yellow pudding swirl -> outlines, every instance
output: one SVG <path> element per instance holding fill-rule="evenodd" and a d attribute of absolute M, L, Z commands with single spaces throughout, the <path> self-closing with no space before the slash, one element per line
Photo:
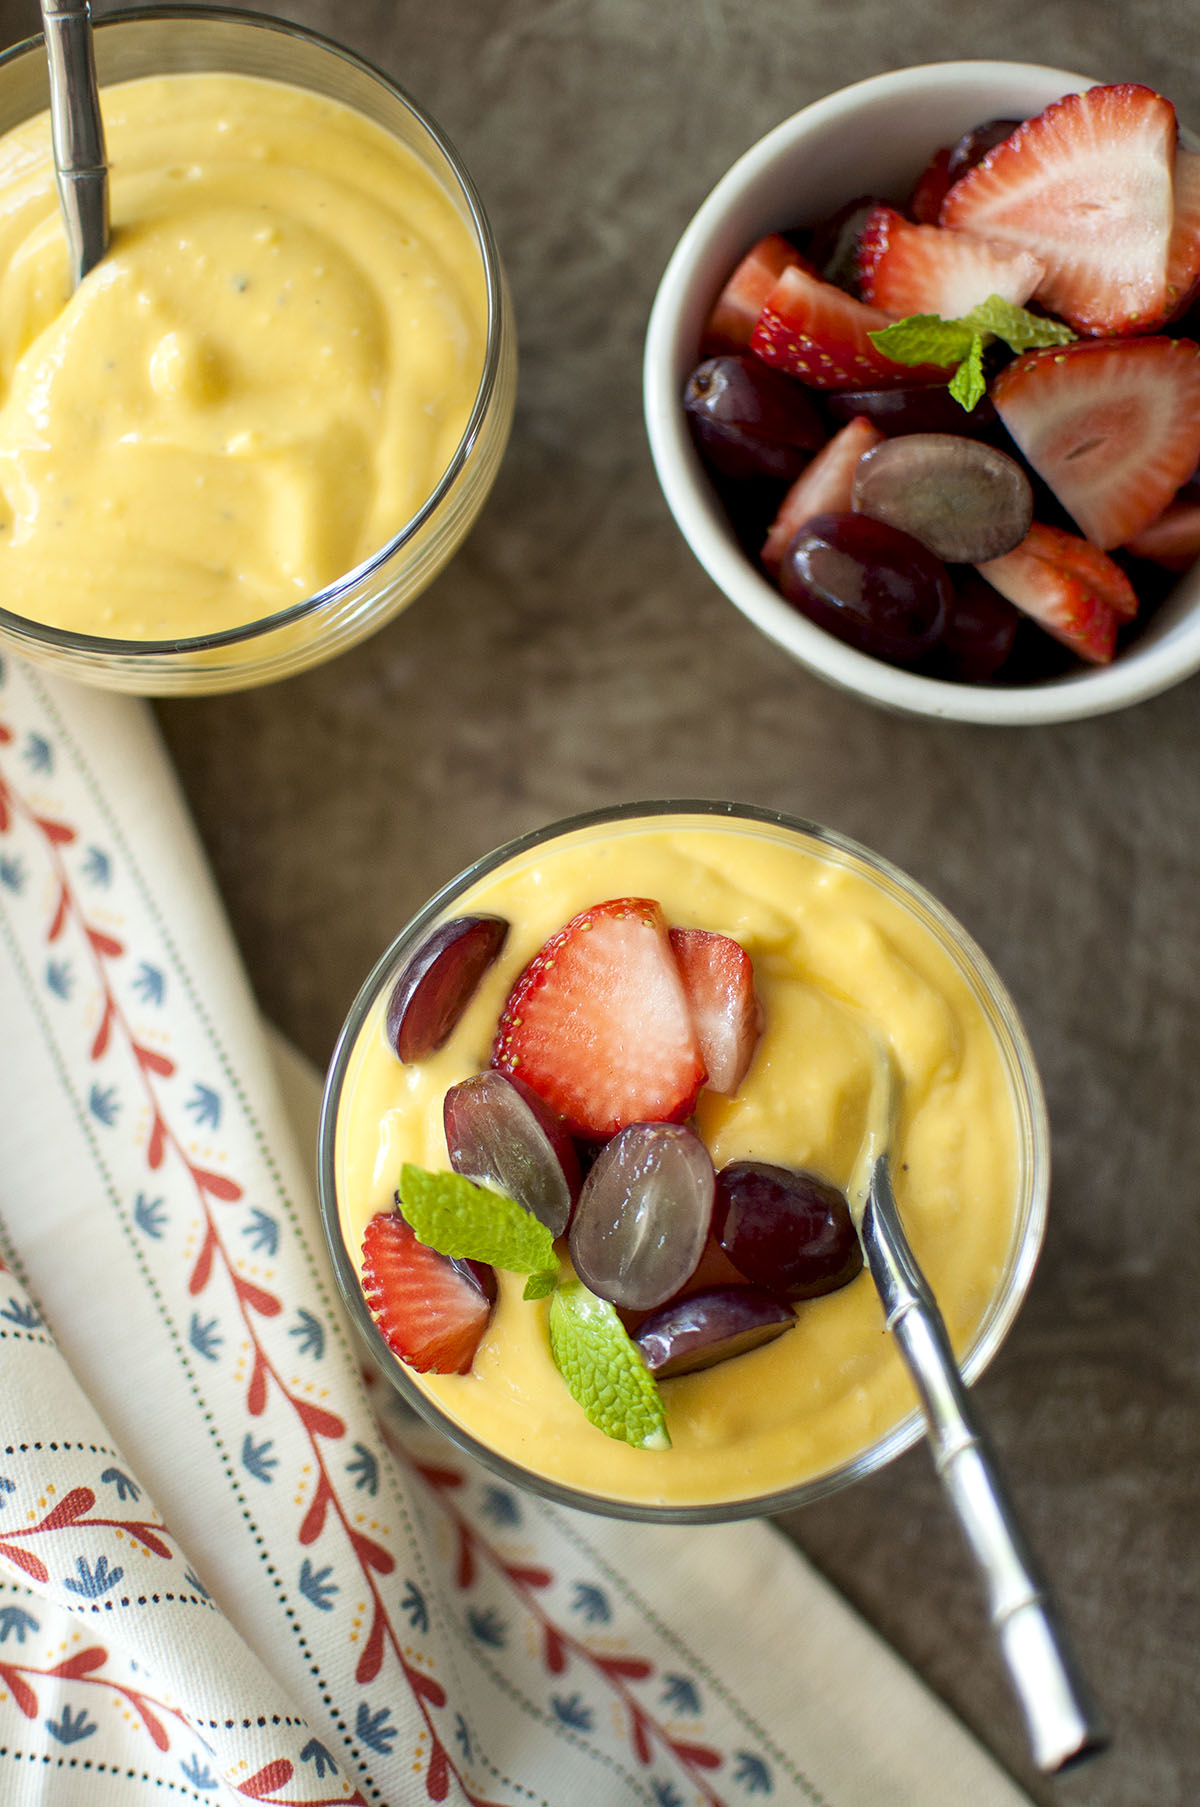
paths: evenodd
<path fill-rule="evenodd" d="M 243 625 L 303 601 L 374 555 L 417 511 L 451 461 L 470 415 L 482 372 L 487 324 L 486 278 L 472 229 L 430 170 L 379 125 L 323 95 L 258 78 L 226 74 L 175 74 L 114 85 L 101 94 L 111 168 L 112 236 L 110 252 L 72 295 L 44 115 L 0 138 L 0 595 L 7 610 L 62 629 L 131 640 L 194 637 Z"/>

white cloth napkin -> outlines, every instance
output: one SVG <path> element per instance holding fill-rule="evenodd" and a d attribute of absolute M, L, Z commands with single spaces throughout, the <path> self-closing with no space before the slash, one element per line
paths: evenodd
<path fill-rule="evenodd" d="M 1017 1807 L 1027 1797 L 770 1527 L 646 1528 L 556 1509 L 502 1486 L 366 1385 L 333 1289 L 311 1191 L 312 1078 L 285 1056 L 292 1116 L 217 897 L 145 705 L 51 681 L 8 655 L 0 666 L 0 1792 L 5 1807 L 95 1807 L 153 1801 L 404 1804 L 448 1800 L 530 1807 L 713 1807 L 772 1802 L 822 1807 Z"/>

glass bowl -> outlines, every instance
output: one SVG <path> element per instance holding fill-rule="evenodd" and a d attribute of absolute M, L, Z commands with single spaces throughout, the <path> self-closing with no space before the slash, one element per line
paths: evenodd
<path fill-rule="evenodd" d="M 503 1293 L 492 1326 L 519 1324 L 533 1358 L 510 1341 L 495 1357 L 486 1338 L 467 1383 L 497 1381 L 507 1396 L 477 1395 L 501 1430 L 494 1446 L 456 1376 L 419 1376 L 392 1353 L 364 1303 L 357 1256 L 363 1224 L 389 1203 L 401 1160 L 446 1167 L 440 1108 L 444 1088 L 484 1064 L 500 1008 L 516 975 L 548 935 L 579 909 L 611 895 L 659 896 L 670 922 L 740 933 L 753 955 L 760 986 L 778 984 L 782 946 L 788 949 L 785 986 L 795 980 L 793 942 L 779 936 L 782 916 L 804 923 L 801 992 L 767 992 L 767 1032 L 736 1101 L 700 1098 L 696 1120 L 718 1164 L 748 1152 L 718 1153 L 723 1115 L 766 1084 L 787 1138 L 809 1121 L 803 1083 L 791 1071 L 796 1007 L 832 1011 L 836 1050 L 839 1020 L 898 989 L 914 1003 L 881 1011 L 902 1075 L 911 1075 L 912 1116 L 903 1102 L 896 1171 L 907 1229 L 941 1299 L 967 1381 L 979 1376 L 1010 1328 L 1041 1250 L 1048 1194 L 1049 1144 L 1044 1102 L 1032 1054 L 1011 1000 L 980 949 L 932 897 L 889 863 L 832 831 L 767 811 L 729 803 L 654 801 L 600 811 L 547 827 L 482 858 L 437 894 L 407 925 L 372 970 L 348 1014 L 328 1072 L 319 1131 L 319 1204 L 340 1290 L 354 1325 L 384 1377 L 416 1412 L 496 1473 L 554 1501 L 624 1518 L 701 1523 L 776 1513 L 816 1499 L 878 1469 L 921 1436 L 922 1424 L 900 1358 L 885 1340 L 882 1315 L 867 1271 L 841 1292 L 799 1308 L 826 1310 L 799 1362 L 808 1374 L 814 1349 L 827 1351 L 829 1385 L 802 1406 L 788 1393 L 797 1369 L 772 1369 L 775 1351 L 794 1345 L 805 1320 L 775 1343 L 700 1374 L 663 1383 L 665 1390 L 724 1376 L 695 1419 L 708 1427 L 669 1482 L 638 1463 L 668 1464 L 679 1452 L 632 1451 L 589 1427 L 550 1364 L 541 1321 L 519 1316 L 544 1310 Z M 385 1041 L 384 1016 L 394 981 L 436 922 L 479 909 L 508 917 L 509 938 L 447 1046 L 415 1066 L 402 1067 Z M 937 1168 L 923 1071 L 943 1058 L 960 1063 L 963 1086 L 947 1119 L 951 1141 L 964 1141 L 958 1113 L 965 1100 L 984 1100 L 956 1202 L 904 1194 Z M 728 1426 L 713 1413 L 741 1414 L 751 1399 L 772 1399 L 770 1425 Z M 939 1037 L 942 1010 L 964 1029 L 958 1056 Z M 879 941 L 903 951 L 862 983 Z M 759 1158 L 781 1160 L 765 1140 L 776 1132 L 763 1116 Z M 788 1061 L 767 1041 L 774 1011 Z M 952 1238 L 941 1226 L 960 1217 Z"/>
<path fill-rule="evenodd" d="M 896 69 L 827 95 L 780 124 L 745 152 L 714 187 L 680 237 L 661 278 L 648 323 L 643 370 L 644 412 L 653 462 L 668 506 L 689 547 L 714 583 L 747 618 L 809 670 L 836 686 L 896 712 L 965 722 L 1020 726 L 1067 721 L 1104 714 L 1149 698 L 1200 670 L 1200 563 L 1180 577 L 1143 627 L 1108 666 L 1083 666 L 1032 683 L 965 684 L 895 667 L 839 641 L 789 605 L 742 548 L 692 443 L 681 402 L 686 382 L 698 359 L 702 328 L 717 294 L 742 255 L 764 234 L 826 217 L 864 193 L 902 202 L 935 149 L 989 119 L 1031 117 L 1059 98 L 1092 85 L 1084 76 L 1036 65 L 978 60 Z"/>
<path fill-rule="evenodd" d="M 171 641 L 116 639 L 52 627 L 0 607 L 0 643 L 67 677 L 111 689 L 158 695 L 241 689 L 291 675 L 346 649 L 381 626 L 423 590 L 447 563 L 476 518 L 495 478 L 510 430 L 516 387 L 516 343 L 511 304 L 493 234 L 471 178 L 441 129 L 401 88 L 352 53 L 292 23 L 215 7 L 171 6 L 112 14 L 95 25 L 95 55 L 100 86 L 155 75 L 200 71 L 252 75 L 302 88 L 344 104 L 382 127 L 411 152 L 450 200 L 477 249 L 486 307 L 486 332 L 481 374 L 465 428 L 447 467 L 410 519 L 398 521 L 391 537 L 361 563 L 306 599 L 243 625 Z M 0 57 L 0 133 L 48 107 L 46 61 L 41 37 L 24 42 Z"/>

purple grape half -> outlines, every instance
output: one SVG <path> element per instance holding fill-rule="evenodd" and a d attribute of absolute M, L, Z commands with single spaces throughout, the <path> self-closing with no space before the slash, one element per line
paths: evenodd
<path fill-rule="evenodd" d="M 868 654 L 901 666 L 914 665 L 939 642 L 953 598 L 953 588 L 943 563 L 912 535 L 861 513 L 843 512 L 817 514 L 797 532 L 785 551 L 779 573 L 780 588 L 786 601 L 839 639 Z"/>
<path fill-rule="evenodd" d="M 1015 460 L 994 446 L 948 433 L 921 433 L 884 441 L 865 452 L 854 468 L 853 509 L 914 536 L 942 561 L 965 564 L 982 563 L 1011 551 L 1026 537 L 1033 520 L 1033 495 L 1029 480 Z"/>
<path fill-rule="evenodd" d="M 1021 619 L 1019 611 L 974 571 L 955 572 L 956 595 L 939 647 L 935 650 L 936 675 L 961 683 L 982 683 L 994 678 L 1005 664 L 1013 649 Z"/>
<path fill-rule="evenodd" d="M 387 1008 L 385 1028 L 388 1041 L 402 1063 L 419 1061 L 442 1045 L 455 1027 L 485 971 L 500 952 L 510 926 L 504 918 L 482 915 L 454 918 L 436 927 L 410 958 L 394 984 Z"/>
<path fill-rule="evenodd" d="M 829 435 L 809 395 L 794 379 L 748 356 L 730 354 L 706 359 L 692 372 L 685 389 L 684 408 L 702 456 L 709 465 L 726 476 L 738 480 L 768 478 L 790 483 Z"/>
<path fill-rule="evenodd" d="M 569 1250 L 576 1273 L 592 1291 L 615 1305 L 630 1310 L 650 1310 L 674 1296 L 693 1274 L 705 1246 L 713 1211 L 714 1177 L 711 1159 L 699 1137 L 682 1125 L 640 1122 L 626 1127 L 608 1142 L 589 1171 L 578 1200 L 569 1234 Z"/>
<path fill-rule="evenodd" d="M 488 1069 L 450 1088 L 444 1099 L 443 1118 L 451 1165 L 455 1171 L 516 1199 L 557 1237 L 565 1232 L 581 1180 L 578 1157 L 568 1133 L 541 1099 L 522 1083 Z"/>
<path fill-rule="evenodd" d="M 659 1380 L 711 1367 L 776 1339 L 795 1324 L 795 1314 L 779 1297 L 756 1285 L 733 1285 L 699 1291 L 656 1310 L 641 1323 L 633 1337 L 647 1367 Z"/>
<path fill-rule="evenodd" d="M 862 1251 L 846 1199 L 840 1191 L 811 1173 L 753 1161 L 727 1164 L 717 1176 L 713 1224 L 718 1242 L 736 1268 L 749 1280 L 788 1300 L 813 1298 L 839 1289 L 857 1276 L 862 1267 Z"/>

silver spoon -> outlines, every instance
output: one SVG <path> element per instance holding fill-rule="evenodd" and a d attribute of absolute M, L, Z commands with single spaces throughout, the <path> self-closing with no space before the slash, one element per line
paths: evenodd
<path fill-rule="evenodd" d="M 67 235 L 73 282 L 77 286 L 107 251 L 109 232 L 108 171 L 95 65 L 88 0 L 40 0 L 50 80 L 52 139 L 60 207 Z"/>
<path fill-rule="evenodd" d="M 1105 1749 L 1107 1741 L 1035 1559 L 1022 1532 L 959 1371 L 939 1307 L 904 1233 L 891 1183 L 889 1157 L 895 1106 L 895 1086 L 890 1053 L 877 1047 L 879 1066 L 872 1132 L 860 1168 L 858 1195 L 862 1200 L 860 1232 L 866 1260 L 880 1296 L 889 1332 L 894 1336 L 919 1395 L 937 1473 L 980 1568 L 987 1588 L 990 1620 L 1026 1723 L 1033 1759 L 1043 1773 L 1055 1773 Z"/>

